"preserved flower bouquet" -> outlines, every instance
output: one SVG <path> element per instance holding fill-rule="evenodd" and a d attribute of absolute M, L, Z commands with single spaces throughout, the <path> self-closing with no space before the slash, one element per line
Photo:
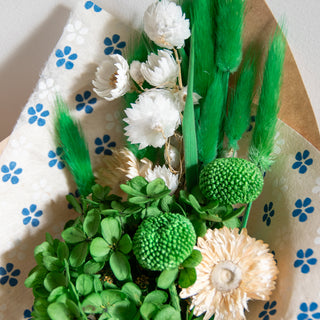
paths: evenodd
<path fill-rule="evenodd" d="M 80 125 L 73 119 L 67 105 L 57 96 L 55 122 L 57 145 L 63 149 L 63 158 L 73 176 L 81 195 L 79 201 L 70 194 L 66 197 L 80 217 L 66 223 L 62 236 L 63 242 L 47 234 L 46 241 L 36 247 L 34 253 L 37 265 L 30 273 L 24 284 L 32 289 L 35 298 L 33 318 L 58 320 L 73 319 L 163 320 L 194 319 L 236 320 L 245 319 L 248 300 L 269 300 L 279 270 L 266 244 L 249 236 L 246 227 L 252 203 L 262 193 L 264 176 L 274 160 L 272 154 L 279 103 L 285 48 L 285 41 L 280 29 L 276 30 L 270 41 L 264 64 L 261 85 L 257 85 L 258 76 L 257 57 L 253 48 L 242 54 L 242 36 L 246 1 L 240 0 L 204 0 L 184 1 L 179 5 L 168 0 L 161 0 L 152 4 L 144 14 L 144 32 L 132 42 L 125 58 L 119 54 L 109 55 L 97 69 L 93 85 L 97 94 L 109 101 L 122 97 L 125 106 L 123 114 L 124 133 L 127 138 L 126 146 L 119 150 L 99 168 L 92 168 L 86 142 Z M 249 125 L 254 96 L 259 96 L 256 121 L 246 159 L 237 158 L 238 142 Z"/>

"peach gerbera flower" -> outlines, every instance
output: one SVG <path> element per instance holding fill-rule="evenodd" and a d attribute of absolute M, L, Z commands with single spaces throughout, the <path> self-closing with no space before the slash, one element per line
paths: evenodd
<path fill-rule="evenodd" d="M 198 238 L 198 242 L 196 247 L 202 254 L 202 262 L 196 267 L 197 275 L 197 281 L 190 287 L 182 290 L 180 294 L 181 299 L 191 297 L 191 309 L 194 308 L 194 315 L 198 316 L 205 313 L 204 320 L 210 319 L 214 313 L 216 320 L 236 320 L 245 319 L 244 309 L 247 309 L 247 302 L 251 299 L 268 300 L 272 291 L 275 287 L 275 282 L 278 272 L 273 256 L 269 251 L 268 245 L 259 240 L 249 237 L 245 228 L 239 233 L 238 229 L 229 229 L 225 227 L 221 229 L 208 230 L 206 234 L 203 238 Z"/>

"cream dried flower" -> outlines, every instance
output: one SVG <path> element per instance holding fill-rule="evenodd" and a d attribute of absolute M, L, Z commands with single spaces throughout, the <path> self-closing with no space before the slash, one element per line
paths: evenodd
<path fill-rule="evenodd" d="M 165 90 L 161 89 L 151 89 L 139 95 L 138 100 L 133 104 L 131 104 L 132 108 L 128 108 L 124 111 L 128 117 L 123 120 L 129 125 L 124 128 L 129 141 L 134 144 L 139 144 L 139 149 L 142 149 L 148 146 L 158 147 L 162 147 L 168 138 L 173 135 L 180 123 L 180 114 L 176 106 L 173 96 Z"/>
<path fill-rule="evenodd" d="M 120 189 L 120 184 L 123 184 L 137 176 L 145 176 L 148 170 L 152 168 L 153 164 L 151 161 L 145 158 L 138 160 L 132 152 L 126 148 L 121 149 L 113 151 L 112 157 L 108 157 L 108 161 L 105 161 L 99 170 L 95 172 L 95 175 L 98 183 L 104 186 L 108 186 L 112 189 L 112 193 L 123 197 L 127 195 Z"/>
<path fill-rule="evenodd" d="M 149 182 L 150 182 L 158 178 L 161 178 L 165 183 L 167 187 L 171 190 L 171 194 L 172 194 L 177 190 L 179 182 L 179 175 L 177 174 L 173 174 L 165 165 L 161 166 L 157 165 L 153 168 L 155 169 L 150 169 L 146 172 L 145 179 Z"/>
<path fill-rule="evenodd" d="M 130 70 L 129 70 L 131 78 L 141 87 L 145 79 L 141 72 L 141 62 L 136 60 L 134 60 L 130 65 Z"/>
<path fill-rule="evenodd" d="M 95 76 L 96 79 L 92 81 L 95 88 L 93 90 L 101 97 L 109 101 L 114 100 L 125 94 L 130 90 L 130 86 L 129 67 L 127 62 L 121 55 L 117 54 L 108 55 L 103 62 L 97 69 Z"/>
<path fill-rule="evenodd" d="M 171 51 L 165 49 L 163 50 L 158 50 L 157 54 L 151 53 L 148 57 L 147 62 L 141 64 L 141 72 L 145 80 L 150 84 L 156 87 L 173 87 L 176 85 L 179 72 L 179 67 L 173 56 Z"/>
<path fill-rule="evenodd" d="M 240 235 L 238 229 L 229 229 L 225 227 L 221 229 L 209 229 L 203 238 L 198 238 L 198 242 L 195 248 L 201 252 L 203 258 L 201 263 L 196 267 L 197 275 L 197 280 L 193 285 L 186 289 L 182 289 L 179 297 L 184 298 L 191 297 L 191 308 L 194 308 L 194 315 L 198 316 L 205 313 L 204 320 L 208 320 L 215 314 L 214 320 L 236 320 L 245 319 L 244 309 L 247 309 L 247 301 L 251 299 L 268 300 L 272 291 L 275 287 L 275 281 L 278 271 L 272 254 L 269 252 L 268 245 L 259 240 L 249 237 L 246 229 L 242 229 Z"/>
<path fill-rule="evenodd" d="M 190 37 L 189 22 L 185 17 L 180 6 L 173 2 L 166 0 L 162 0 L 155 3 L 149 6 L 144 15 L 144 30 L 150 39 L 155 42 L 158 46 L 163 47 L 170 49 L 174 47 L 181 48 L 184 44 L 184 40 Z"/>
<path fill-rule="evenodd" d="M 174 93 L 174 96 L 176 100 L 176 103 L 180 112 L 184 111 L 187 95 L 187 91 L 188 87 L 186 86 Z M 193 93 L 193 104 L 195 105 L 199 104 L 199 101 L 202 97 L 198 94 L 194 92 Z"/>

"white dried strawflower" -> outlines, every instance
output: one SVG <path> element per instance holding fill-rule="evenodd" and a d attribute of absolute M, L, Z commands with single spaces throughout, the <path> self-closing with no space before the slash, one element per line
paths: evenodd
<path fill-rule="evenodd" d="M 163 50 L 158 50 L 157 54 L 151 53 L 148 58 L 147 62 L 141 64 L 141 72 L 145 80 L 150 84 L 156 87 L 173 87 L 176 85 L 179 72 L 179 67 L 173 56 L 171 51 L 165 49 Z"/>
<path fill-rule="evenodd" d="M 272 291 L 275 287 L 275 282 L 278 272 L 274 258 L 272 253 L 269 253 L 268 245 L 259 240 L 249 237 L 246 229 L 243 229 L 239 235 L 239 229 L 229 229 L 224 227 L 221 229 L 209 229 L 203 238 L 198 238 L 198 242 L 195 248 L 201 252 L 203 258 L 200 264 L 196 267 L 197 279 L 193 285 L 181 291 L 180 298 L 186 298 L 191 297 L 191 309 L 194 309 L 194 315 L 199 316 L 205 313 L 204 320 L 208 320 L 214 315 L 214 320 L 238 320 L 245 319 L 244 309 L 247 309 L 247 302 L 251 299 L 268 300 Z"/>
<path fill-rule="evenodd" d="M 145 79 L 141 72 L 141 62 L 136 60 L 134 60 L 130 65 L 130 69 L 129 71 L 132 78 L 138 85 L 142 86 L 143 83 Z"/>
<path fill-rule="evenodd" d="M 103 62 L 97 69 L 95 76 L 95 80 L 92 81 L 95 88 L 93 90 L 101 97 L 109 101 L 111 101 L 125 94 L 130 90 L 130 86 L 129 67 L 127 62 L 121 55 L 117 54 L 108 55 Z"/>
<path fill-rule="evenodd" d="M 162 167 L 158 165 L 156 165 L 152 171 L 152 169 L 148 169 L 146 173 L 145 178 L 148 182 L 150 182 L 158 178 L 161 178 L 165 183 L 167 187 L 171 190 L 171 194 L 172 194 L 177 190 L 179 182 L 179 175 L 177 174 L 173 174 L 164 164 Z"/>
<path fill-rule="evenodd" d="M 187 86 L 184 87 L 176 92 L 174 94 L 179 111 L 181 112 L 184 110 L 187 96 Z M 193 104 L 195 105 L 199 104 L 199 101 L 202 97 L 198 94 L 194 92 L 193 93 Z"/>
<path fill-rule="evenodd" d="M 183 14 L 181 7 L 175 3 L 167 0 L 163 0 L 155 3 L 149 6 L 144 15 L 144 30 L 150 39 L 155 42 L 158 46 L 163 47 L 170 49 L 174 47 L 181 48 L 184 44 L 184 40 L 190 37 L 189 20 L 185 18 L 185 14 Z"/>
<path fill-rule="evenodd" d="M 167 91 L 162 89 L 151 89 L 139 95 L 138 100 L 133 104 L 131 104 L 132 108 L 128 108 L 124 111 L 128 117 L 123 120 L 128 124 L 125 128 L 125 133 L 128 137 L 129 141 L 134 144 L 139 144 L 139 149 L 142 149 L 148 146 L 158 147 L 162 147 L 168 138 L 173 135 L 180 123 L 180 114 L 176 107 L 175 102 L 172 95 L 167 93 Z"/>

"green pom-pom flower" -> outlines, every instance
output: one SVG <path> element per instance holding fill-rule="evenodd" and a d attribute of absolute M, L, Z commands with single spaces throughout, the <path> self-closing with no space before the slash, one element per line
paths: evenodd
<path fill-rule="evenodd" d="M 254 201 L 261 193 L 263 186 L 263 177 L 258 167 L 253 163 L 241 158 L 220 158 L 222 159 L 217 159 L 210 163 L 201 171 L 200 178 L 200 189 L 205 197 L 211 200 L 216 200 L 221 204 L 225 204 L 248 203 Z"/>
<path fill-rule="evenodd" d="M 155 271 L 160 271 L 177 267 L 190 255 L 196 242 L 196 235 L 192 224 L 187 218 L 179 214 L 169 213 L 163 215 L 147 218 L 141 223 L 133 239 L 133 251 L 139 263 L 143 268 Z"/>

